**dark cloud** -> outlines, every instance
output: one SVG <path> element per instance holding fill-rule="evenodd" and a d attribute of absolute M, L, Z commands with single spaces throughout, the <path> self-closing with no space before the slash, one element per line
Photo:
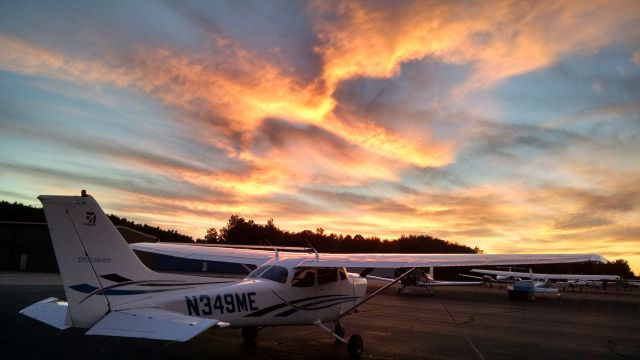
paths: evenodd
<path fill-rule="evenodd" d="M 0 200 L 4 200 L 11 199 L 14 201 L 18 200 L 25 203 L 29 204 L 33 204 L 37 203 L 37 201 L 33 194 L 26 194 L 7 190 L 3 189 L 0 189 L 0 195 L 2 198 Z M 1 169 L 0 173 L 2 173 Z"/>
<path fill-rule="evenodd" d="M 354 162 L 364 157 L 358 146 L 351 144 L 338 136 L 326 130 L 316 126 L 310 125 L 303 125 L 279 119 L 265 119 L 257 130 L 252 149 L 259 156 L 264 155 L 273 149 L 292 151 L 299 151 L 299 155 L 304 156 L 305 150 L 321 153 L 323 157 L 337 161 L 348 163 Z"/>
<path fill-rule="evenodd" d="M 323 209 L 323 205 L 306 201 L 296 194 L 288 194 L 282 193 L 262 197 L 257 199 L 257 202 L 269 204 L 269 207 L 276 209 L 279 213 L 286 214 L 287 217 L 291 218 L 300 219 L 306 216 L 318 215 L 318 214 L 323 212 L 323 210 L 330 211 L 330 209 Z M 264 214 L 264 216 L 279 219 L 272 214 Z"/>
<path fill-rule="evenodd" d="M 478 130 L 469 152 L 477 156 L 481 154 L 509 159 L 519 159 L 524 158 L 531 159 L 537 156 L 555 155 L 575 145 L 587 143 L 591 145 L 596 145 L 591 139 L 566 129 L 552 128 L 542 126 L 484 121 L 479 121 L 475 125 Z"/>
<path fill-rule="evenodd" d="M 184 149 L 176 149 L 169 155 L 161 154 L 125 144 L 118 141 L 110 140 L 96 136 L 90 137 L 67 134 L 41 128 L 27 127 L 7 122 L 0 125 L 0 129 L 25 137 L 30 137 L 39 142 L 48 142 L 65 147 L 72 147 L 85 153 L 90 152 L 98 155 L 113 156 L 125 162 L 133 162 L 146 165 L 152 168 L 159 168 L 163 171 L 169 170 L 178 172 L 183 171 L 205 174 L 211 174 L 223 171 L 241 171 L 246 170 L 246 165 L 235 160 L 231 160 L 224 155 L 223 151 L 211 145 L 202 143 L 200 138 L 187 138 L 183 135 L 173 135 L 183 139 L 171 139 L 183 144 Z M 175 153 L 184 153 L 186 151 L 186 157 L 178 158 Z"/>
<path fill-rule="evenodd" d="M 340 207 L 346 209 L 356 208 L 373 213 L 379 214 L 386 213 L 391 213 L 409 215 L 415 213 L 415 209 L 394 200 L 388 198 L 376 196 L 356 194 L 351 192 L 337 190 L 333 191 L 307 188 L 300 191 L 301 194 L 312 196 L 333 207 Z"/>
<path fill-rule="evenodd" d="M 596 214 L 625 213 L 634 211 L 640 203 L 640 188 L 637 187 L 638 182 L 634 183 L 632 179 L 619 182 L 631 185 L 619 185 L 610 189 L 603 188 L 588 190 L 589 188 L 582 188 L 563 186 L 553 186 L 549 185 L 541 187 L 541 195 L 550 201 L 568 203 L 573 204 L 582 208 L 585 215 L 589 213 Z"/>
<path fill-rule="evenodd" d="M 95 169 L 87 168 L 86 172 L 57 169 L 41 166 L 4 162 L 0 162 L 0 166 L 23 175 L 28 175 L 32 177 L 45 177 L 49 179 L 54 179 L 59 182 L 84 188 L 94 185 L 127 192 L 176 200 L 196 200 L 204 198 L 212 199 L 229 196 L 228 195 L 195 184 L 187 183 L 161 175 L 133 174 L 113 174 L 107 175 L 94 173 Z"/>
<path fill-rule="evenodd" d="M 447 188 L 462 188 L 467 185 L 462 174 L 456 172 L 450 167 L 420 167 L 412 166 L 402 172 L 402 176 L 404 184 L 411 184 L 412 187 L 399 188 L 399 190 L 410 194 L 411 193 L 420 192 L 416 189 L 430 189 L 438 187 Z"/>
<path fill-rule="evenodd" d="M 172 48 L 178 50 L 195 50 L 202 39 L 187 23 L 176 21 L 169 8 L 161 3 L 156 3 L 152 6 L 145 2 L 132 3 L 115 1 L 110 3 L 90 2 L 50 2 L 46 1 L 36 2 L 26 1 L 21 3 L 1 2 L 0 13 L 13 15 L 0 17 L 0 32 L 13 35 L 50 49 L 54 48 L 76 58 L 98 58 L 124 65 L 122 61 L 141 46 Z"/>
<path fill-rule="evenodd" d="M 219 51 L 225 51 L 219 47 L 233 46 L 249 50 L 257 56 L 271 63 L 278 65 L 284 74 L 298 80 L 300 85 L 311 84 L 320 77 L 322 69 L 322 60 L 314 49 L 320 44 L 312 27 L 311 14 L 307 8 L 307 4 L 303 2 L 271 1 L 270 2 L 256 1 L 203 3 L 166 1 L 166 4 L 178 14 L 184 16 L 187 22 L 197 27 L 203 35 L 212 37 L 217 43 L 212 45 L 216 58 L 221 58 Z"/>
<path fill-rule="evenodd" d="M 603 226 L 607 225 L 612 224 L 611 220 L 600 217 L 593 213 L 581 213 L 579 214 L 573 214 L 565 217 L 556 221 L 553 226 L 554 228 L 562 230 L 572 230 L 589 229 Z"/>
<path fill-rule="evenodd" d="M 472 70 L 470 66 L 447 64 L 436 59 L 427 57 L 421 60 L 411 61 L 401 64 L 401 71 L 393 77 L 387 78 L 357 77 L 343 81 L 332 95 L 338 101 L 334 113 L 344 121 L 370 121 L 393 130 L 398 130 L 409 124 L 417 131 L 422 127 L 429 129 L 436 117 L 434 113 L 441 110 L 441 104 L 450 100 L 451 92 L 466 81 Z"/>
<path fill-rule="evenodd" d="M 225 220 L 232 214 L 227 211 L 210 210 L 192 206 L 186 206 L 173 202 L 169 204 L 161 201 L 155 202 L 147 200 L 143 202 L 111 205 L 111 210 L 121 213 L 166 214 L 174 216 L 181 215 L 194 216 L 218 220 L 220 222 Z M 235 203 L 233 201 L 223 200 L 218 198 L 210 200 L 211 203 L 219 205 L 223 204 L 227 205 Z"/>

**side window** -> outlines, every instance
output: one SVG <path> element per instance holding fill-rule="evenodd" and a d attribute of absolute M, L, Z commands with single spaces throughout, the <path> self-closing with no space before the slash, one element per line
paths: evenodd
<path fill-rule="evenodd" d="M 340 268 L 339 271 L 339 276 L 340 280 L 346 280 L 347 278 L 347 276 L 345 268 Z"/>
<path fill-rule="evenodd" d="M 302 269 L 304 270 L 299 270 L 295 273 L 291 283 L 295 287 L 309 287 L 314 286 L 315 282 L 315 269 Z"/>
<path fill-rule="evenodd" d="M 282 283 L 286 283 L 288 272 L 286 268 L 280 266 L 276 266 L 274 265 L 266 271 L 260 275 L 260 278 L 262 278 Z"/>
<path fill-rule="evenodd" d="M 334 282 L 336 282 L 338 278 L 337 269 L 338 268 L 319 268 L 318 271 L 318 284 L 320 285 L 329 283 Z"/>

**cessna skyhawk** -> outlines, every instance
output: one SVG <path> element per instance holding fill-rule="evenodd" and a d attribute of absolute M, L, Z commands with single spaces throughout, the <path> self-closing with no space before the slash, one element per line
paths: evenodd
<path fill-rule="evenodd" d="M 359 357 L 363 349 L 362 337 L 354 333 L 347 341 L 340 320 L 417 267 L 550 263 L 593 261 L 605 262 L 604 258 L 596 254 L 528 255 L 444 254 L 275 254 L 244 279 L 202 277 L 153 272 L 144 266 L 94 199 L 83 191 L 81 196 L 40 196 L 46 217 L 67 300 L 63 302 L 55 298 L 48 298 L 23 309 L 21 313 L 60 329 L 75 327 L 90 329 L 85 334 L 181 341 L 186 341 L 207 329 L 229 327 L 242 328 L 243 338 L 253 341 L 259 328 L 267 326 L 298 325 L 314 325 L 339 341 L 346 343 L 350 356 Z M 407 268 L 411 269 L 386 286 L 366 297 L 367 280 L 362 276 L 347 273 L 344 267 L 383 268 Z M 327 323 L 336 325 L 332 331 Z"/>

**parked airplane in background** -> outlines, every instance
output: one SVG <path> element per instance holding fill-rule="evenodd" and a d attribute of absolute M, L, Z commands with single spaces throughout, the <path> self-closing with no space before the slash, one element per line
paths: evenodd
<path fill-rule="evenodd" d="M 400 281 L 401 286 L 397 290 L 398 294 L 405 292 L 407 287 L 421 287 L 429 290 L 430 295 L 434 295 L 434 291 L 433 287 L 444 286 L 460 286 L 479 285 L 483 285 L 484 281 L 439 281 L 434 279 L 434 267 L 429 267 L 428 273 L 425 268 L 419 268 L 415 270 Z M 366 278 L 389 282 L 395 281 L 393 279 L 369 275 Z M 397 277 L 404 273 L 409 269 L 405 268 L 397 268 L 393 274 Z"/>
<path fill-rule="evenodd" d="M 616 275 L 593 275 L 571 274 L 553 274 L 533 273 L 530 268 L 530 273 L 522 272 L 476 269 L 473 269 L 469 272 L 483 274 L 483 276 L 476 276 L 463 274 L 459 274 L 471 278 L 482 279 L 487 282 L 509 283 L 513 284 L 507 287 L 510 299 L 523 300 L 523 299 L 534 300 L 534 293 L 555 293 L 560 298 L 559 289 L 550 287 L 550 281 L 563 281 L 569 284 L 584 284 L 598 282 L 606 283 L 608 281 L 616 281 L 621 278 Z"/>
<path fill-rule="evenodd" d="M 396 282 L 400 281 L 418 267 L 445 266 L 459 266 L 607 261 L 598 254 L 523 255 L 449 254 L 328 254 L 272 253 L 265 262 L 261 252 L 192 246 L 164 250 L 187 253 L 193 257 L 260 262 L 260 266 L 242 280 L 223 278 L 190 276 L 155 272 L 144 266 L 94 199 L 83 191 L 81 196 L 40 196 L 46 217 L 67 300 L 63 302 L 55 298 L 48 298 L 25 308 L 21 313 L 60 329 L 75 327 L 90 329 L 85 334 L 180 341 L 187 341 L 208 328 L 240 327 L 245 341 L 253 341 L 262 327 L 289 325 L 314 325 L 340 342 L 346 343 L 351 357 L 359 357 L 363 349 L 362 337 L 354 333 L 347 342 L 340 320 Z M 344 267 L 381 268 L 410 268 L 380 290 L 366 296 L 367 281 L 364 277 L 346 272 Z M 334 330 L 327 327 L 326 323 L 334 323 Z"/>
<path fill-rule="evenodd" d="M 556 294 L 557 298 L 560 298 L 559 290 L 551 287 L 548 280 L 541 280 L 536 278 L 530 268 L 529 280 L 521 280 L 513 282 L 513 284 L 507 287 L 508 293 L 508 298 L 511 300 L 523 300 L 534 301 L 536 293 L 546 293 L 544 294 L 552 293 Z"/>
<path fill-rule="evenodd" d="M 471 272 L 482 274 L 484 276 L 476 276 L 461 274 L 460 275 L 472 278 L 480 279 L 491 282 L 508 282 L 519 281 L 525 279 L 544 280 L 542 281 L 551 280 L 576 281 L 596 281 L 600 282 L 604 281 L 608 281 L 612 282 L 620 279 L 620 276 L 614 275 L 594 275 L 572 274 L 550 274 L 526 272 L 503 271 L 495 270 L 473 269 L 469 271 Z"/>
<path fill-rule="evenodd" d="M 506 283 L 510 284 L 517 281 L 521 281 L 523 279 L 511 270 L 515 267 L 510 266 L 508 271 L 504 271 L 499 274 L 494 274 L 493 272 L 489 274 L 481 275 L 459 274 L 459 276 L 475 279 L 482 280 L 486 283 L 490 284 L 495 283 Z M 477 269 L 472 269 L 471 272 L 480 272 L 477 270 L 481 270 L 481 274 L 485 270 Z M 522 272 L 517 274 L 523 274 Z"/>

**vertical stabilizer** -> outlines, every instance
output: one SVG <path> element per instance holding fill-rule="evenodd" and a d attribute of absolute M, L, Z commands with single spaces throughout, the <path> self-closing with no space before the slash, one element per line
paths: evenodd
<path fill-rule="evenodd" d="M 49 228 L 68 303 L 69 313 L 67 325 L 78 327 L 90 327 L 113 308 L 126 302 L 137 301 L 149 297 L 148 291 L 140 291 L 123 296 L 116 296 L 122 294 L 122 290 L 118 290 L 119 285 L 149 280 L 149 272 L 130 248 L 120 233 L 104 213 L 93 197 L 87 195 L 79 196 L 43 196 L 38 197 L 43 205 Z"/>

